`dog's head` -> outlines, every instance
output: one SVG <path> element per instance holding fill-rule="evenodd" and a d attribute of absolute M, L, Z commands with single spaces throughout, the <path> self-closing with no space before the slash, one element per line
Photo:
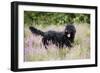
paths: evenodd
<path fill-rule="evenodd" d="M 66 36 L 68 37 L 71 42 L 75 42 L 74 41 L 76 30 L 75 26 L 71 24 L 69 24 L 65 27 L 65 31 L 64 31 Z"/>

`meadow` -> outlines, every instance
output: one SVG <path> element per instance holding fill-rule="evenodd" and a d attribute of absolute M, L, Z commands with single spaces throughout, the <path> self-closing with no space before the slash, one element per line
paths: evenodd
<path fill-rule="evenodd" d="M 30 32 L 29 27 L 25 27 L 24 32 L 24 61 L 29 61 L 27 62 L 36 61 L 43 61 L 58 60 L 70 60 L 74 59 L 72 60 L 79 59 L 86 59 L 90 58 L 90 29 L 89 24 L 84 23 L 86 24 L 81 23 L 83 24 L 74 24 L 76 29 L 75 41 L 72 48 L 69 49 L 68 47 L 63 48 L 59 48 L 54 45 L 55 44 L 51 44 L 48 46 L 48 50 L 47 48 L 46 50 L 41 41 L 42 37 L 43 36 L 39 36 L 31 33 L 31 30 Z M 40 25 L 35 25 L 34 27 L 38 28 L 39 29 L 45 31 L 50 30 L 59 31 L 57 32 L 62 31 L 63 31 L 66 24 L 64 25 L 49 25 L 45 27 L 44 27 Z"/>

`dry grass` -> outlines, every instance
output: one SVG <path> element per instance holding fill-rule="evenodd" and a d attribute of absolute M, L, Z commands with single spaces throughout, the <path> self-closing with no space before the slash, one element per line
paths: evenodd
<path fill-rule="evenodd" d="M 24 41 L 25 39 L 24 44 L 24 61 L 37 61 L 52 60 L 62 60 L 67 59 L 65 60 L 76 59 L 86 59 L 90 58 L 90 29 L 87 24 L 82 24 L 78 25 L 75 25 L 76 29 L 75 43 L 74 43 L 72 48 L 68 49 L 70 48 L 62 48 L 64 49 L 60 48 L 60 49 L 56 47 L 56 46 L 52 44 L 48 46 L 48 50 L 44 48 L 43 43 L 42 45 L 41 38 L 43 37 L 34 35 L 28 30 L 30 29 L 26 28 L 25 28 L 24 32 L 25 30 Z M 51 30 L 59 31 L 63 31 L 64 27 L 65 26 L 57 26 L 51 25 L 49 26 L 44 29 L 40 26 L 38 26 L 39 29 L 44 31 Z"/>

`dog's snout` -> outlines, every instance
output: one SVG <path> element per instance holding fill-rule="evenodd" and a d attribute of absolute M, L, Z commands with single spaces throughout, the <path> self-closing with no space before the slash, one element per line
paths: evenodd
<path fill-rule="evenodd" d="M 70 37 L 72 35 L 68 34 L 67 33 L 67 37 Z"/>

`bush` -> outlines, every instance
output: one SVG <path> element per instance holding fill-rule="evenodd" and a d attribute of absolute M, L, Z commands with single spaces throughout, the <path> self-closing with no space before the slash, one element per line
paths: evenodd
<path fill-rule="evenodd" d="M 44 25 L 42 26 L 53 25 L 51 24 L 56 25 L 63 25 L 67 23 L 78 23 L 78 24 L 82 23 L 86 23 L 90 24 L 90 15 L 88 14 L 74 13 L 64 13 L 50 12 L 38 12 L 28 11 L 24 11 L 24 22 L 25 26 L 29 26 L 34 24 L 35 25 Z"/>

